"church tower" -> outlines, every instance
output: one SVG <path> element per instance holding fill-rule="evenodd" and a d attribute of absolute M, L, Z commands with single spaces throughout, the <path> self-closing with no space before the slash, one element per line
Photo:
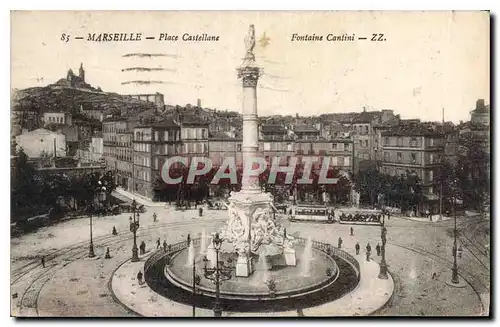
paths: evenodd
<path fill-rule="evenodd" d="M 67 75 L 67 81 L 70 82 L 71 82 L 74 75 L 72 69 L 69 69 Z"/>
<path fill-rule="evenodd" d="M 84 83 L 85 81 L 85 72 L 83 67 L 83 63 L 81 63 L 81 65 L 79 69 L 79 76 Z"/>

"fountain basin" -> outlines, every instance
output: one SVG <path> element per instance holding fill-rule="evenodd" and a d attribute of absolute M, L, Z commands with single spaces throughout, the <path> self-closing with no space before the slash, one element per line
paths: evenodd
<path fill-rule="evenodd" d="M 302 267 L 304 263 L 298 258 L 296 266 L 281 266 L 270 269 L 258 269 L 248 277 L 236 277 L 233 270 L 232 278 L 221 283 L 220 288 L 220 295 L 222 299 L 259 301 L 264 300 L 277 300 L 296 297 L 319 291 L 332 285 L 337 279 L 339 275 L 338 265 L 332 257 L 321 251 L 314 249 L 312 253 L 312 262 L 309 276 L 304 276 Z M 172 255 L 169 265 L 164 266 L 164 274 L 170 283 L 189 292 L 192 292 L 193 278 L 192 266 L 186 267 L 185 263 L 189 254 L 187 248 Z M 204 296 L 215 297 L 215 285 L 211 280 L 204 278 L 202 256 L 197 255 L 195 260 L 196 266 L 195 270 L 197 275 L 201 277 L 201 283 L 196 287 L 198 293 Z M 230 258 L 234 264 L 236 260 L 236 254 L 219 253 L 219 260 L 225 262 Z M 271 294 L 266 283 L 270 278 L 276 282 L 276 291 Z M 296 246 L 297 257 L 301 258 L 304 247 Z M 331 275 L 325 274 L 328 268 Z"/>

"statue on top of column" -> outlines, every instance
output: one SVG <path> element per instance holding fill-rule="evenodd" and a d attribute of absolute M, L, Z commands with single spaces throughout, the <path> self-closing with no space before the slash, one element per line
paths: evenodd
<path fill-rule="evenodd" d="M 245 65 L 246 64 L 251 64 L 255 62 L 254 47 L 255 49 L 255 28 L 253 24 L 249 25 L 249 30 L 247 35 L 245 38 L 245 42 L 246 52 L 244 60 Z"/>

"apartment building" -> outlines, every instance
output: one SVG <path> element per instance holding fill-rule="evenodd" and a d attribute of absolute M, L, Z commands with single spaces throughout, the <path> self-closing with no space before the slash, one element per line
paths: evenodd
<path fill-rule="evenodd" d="M 170 118 L 161 118 L 157 121 L 151 120 L 142 122 L 135 127 L 133 133 L 133 192 L 151 199 L 157 199 L 159 195 L 155 191 L 161 187 L 161 172 L 164 164 L 169 157 L 175 156 L 181 153 L 181 127 Z"/>
<path fill-rule="evenodd" d="M 437 129 L 431 124 L 425 123 L 413 122 L 411 123 L 402 123 L 382 133 L 382 159 L 379 166 L 382 173 L 394 176 L 409 174 L 415 175 L 420 178 L 425 201 L 423 210 L 429 209 L 435 213 L 438 209 L 438 189 L 436 182 L 442 163 L 442 157 L 444 153 L 445 137 L 443 133 Z"/>

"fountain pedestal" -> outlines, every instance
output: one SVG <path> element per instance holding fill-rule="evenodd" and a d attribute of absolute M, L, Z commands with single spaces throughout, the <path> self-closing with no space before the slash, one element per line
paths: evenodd
<path fill-rule="evenodd" d="M 207 248 L 206 252 L 206 256 L 208 261 L 207 265 L 209 269 L 215 267 L 216 259 L 216 252 L 213 245 L 213 242 L 211 241 Z"/>
<path fill-rule="evenodd" d="M 241 255 L 239 255 L 236 263 L 235 272 L 236 277 L 247 277 L 249 276 L 254 272 L 252 259 L 247 256 Z"/>
<path fill-rule="evenodd" d="M 268 211 L 272 202 L 271 194 L 258 192 L 260 193 L 247 192 L 244 190 L 240 192 L 232 192 L 229 201 L 229 213 L 230 217 L 226 228 L 223 234 L 227 240 L 233 243 L 235 250 L 238 254 L 238 258 L 236 264 L 236 277 L 247 277 L 253 273 L 254 269 L 251 252 L 253 246 L 252 243 L 253 234 L 252 236 L 253 226 L 256 223 L 254 215 L 257 213 L 263 213 Z"/>
<path fill-rule="evenodd" d="M 285 259 L 285 262 L 287 266 L 296 266 L 296 254 L 295 249 L 294 249 L 289 245 L 285 245 L 283 250 L 283 254 Z"/>

